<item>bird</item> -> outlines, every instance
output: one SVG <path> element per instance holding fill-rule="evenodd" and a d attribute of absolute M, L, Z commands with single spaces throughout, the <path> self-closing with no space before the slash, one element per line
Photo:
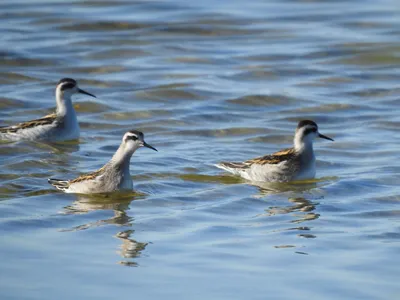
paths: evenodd
<path fill-rule="evenodd" d="M 133 183 L 130 174 L 130 160 L 134 152 L 141 147 L 146 147 L 158 152 L 158 150 L 144 141 L 144 135 L 142 132 L 135 130 L 130 130 L 123 135 L 122 142 L 110 161 L 101 168 L 94 172 L 82 175 L 72 180 L 63 180 L 51 178 L 47 181 L 52 185 L 59 190 L 67 193 L 88 194 L 92 194 L 109 193 L 117 191 L 132 191 L 133 187 Z"/>
<path fill-rule="evenodd" d="M 56 112 L 45 116 L 41 118 L 21 123 L 12 126 L 0 127 L 0 140 L 6 140 L 17 141 L 21 140 L 38 141 L 62 141 L 78 139 L 80 135 L 80 129 L 76 114 L 71 99 L 72 95 L 78 93 L 85 94 L 96 98 L 96 96 L 79 88 L 77 82 L 71 78 L 62 78 L 58 83 L 56 87 Z"/>
<path fill-rule="evenodd" d="M 313 140 L 317 137 L 333 141 L 335 140 L 318 132 L 318 124 L 311 120 L 303 120 L 299 122 L 295 132 L 293 147 L 281 150 L 272 154 L 259 157 L 242 162 L 222 162 L 214 166 L 251 181 L 266 182 L 287 182 L 305 180 L 314 178 L 316 173 L 315 161 L 316 161 L 313 148 Z"/>

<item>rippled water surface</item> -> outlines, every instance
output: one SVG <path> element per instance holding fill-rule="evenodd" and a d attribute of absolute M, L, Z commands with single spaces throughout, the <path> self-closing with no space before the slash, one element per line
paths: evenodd
<path fill-rule="evenodd" d="M 0 184 L 0 299 L 115 299 L 119 298 L 172 299 L 399 299 L 400 187 L 399 133 L 400 77 L 400 5 L 398 1 L 295 1 L 209 1 L 18 1 L 3 0 L 0 4 L 0 83 L 0 126 L 44 116 L 55 108 L 54 91 L 56 82 L 63 77 L 76 78 L 82 88 L 97 95 L 97 99 L 79 95 L 74 98 L 82 133 L 80 141 L 57 144 L 21 143 L 0 143 Z M 290 146 L 297 121 L 310 118 L 318 122 L 321 131 L 336 141 L 316 140 L 317 180 L 310 183 L 256 186 L 232 177 L 212 165 L 222 160 L 245 160 Z M 87 197 L 56 192 L 47 182 L 48 176 L 70 178 L 100 167 L 109 159 L 120 143 L 123 133 L 131 128 L 144 131 L 147 142 L 158 148 L 159 153 L 141 148 L 133 157 L 131 167 L 136 192 L 130 194 Z"/>

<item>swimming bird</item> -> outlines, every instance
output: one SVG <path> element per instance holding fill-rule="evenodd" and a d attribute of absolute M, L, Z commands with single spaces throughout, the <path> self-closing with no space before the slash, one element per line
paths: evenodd
<path fill-rule="evenodd" d="M 93 194 L 98 193 L 106 193 L 125 190 L 130 191 L 134 188 L 130 174 L 130 161 L 131 157 L 136 150 L 141 147 L 146 147 L 156 151 L 158 150 L 144 141 L 144 136 L 142 132 L 134 130 L 132 130 L 125 133 L 123 137 L 122 142 L 118 149 L 113 156 L 110 161 L 97 171 L 80 176 L 72 180 L 48 179 L 49 183 L 58 189 L 67 193 Z"/>
<path fill-rule="evenodd" d="M 310 179 L 314 178 L 316 173 L 315 158 L 313 147 L 313 140 L 317 137 L 333 141 L 331 138 L 319 133 L 317 124 L 313 121 L 309 120 L 303 120 L 299 122 L 295 132 L 294 141 L 294 146 L 271 154 L 241 162 L 221 162 L 215 166 L 251 181 L 274 182 L 286 182 Z"/>
<path fill-rule="evenodd" d="M 79 124 L 77 120 L 76 113 L 72 104 L 71 98 L 73 94 L 80 93 L 95 97 L 94 95 L 79 88 L 76 81 L 70 78 L 63 78 L 58 83 L 56 87 L 56 112 L 41 118 L 6 127 L 0 127 L 0 140 L 11 140 L 15 141 L 22 140 L 29 140 L 34 141 L 38 140 L 51 141 L 61 141 L 77 139 L 79 138 L 80 134 Z"/>

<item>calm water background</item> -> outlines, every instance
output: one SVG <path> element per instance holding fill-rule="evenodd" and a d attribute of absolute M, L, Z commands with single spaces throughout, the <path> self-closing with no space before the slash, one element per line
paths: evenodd
<path fill-rule="evenodd" d="M 0 299 L 111 299 L 115 298 L 184 299 L 398 299 L 400 295 L 399 279 L 400 203 L 399 117 L 400 94 L 400 3 L 394 0 L 370 1 L 208 1 L 17 1 L 3 0 L 0 4 L 0 83 L 0 126 L 43 116 L 55 108 L 54 89 L 59 78 L 72 77 L 79 81 L 80 87 L 99 96 L 93 99 L 80 95 L 74 99 L 82 131 L 81 141 L 61 144 L 5 143 L 0 144 Z M 336 142 L 316 141 L 318 177 L 315 183 L 272 186 L 254 186 L 230 176 L 211 165 L 222 160 L 245 160 L 290 146 L 297 121 L 308 117 L 318 122 L 321 132 L 334 138 Z M 147 142 L 158 148 L 159 153 L 141 148 L 133 157 L 131 170 L 137 194 L 87 197 L 59 193 L 46 183 L 48 176 L 70 178 L 102 166 L 117 148 L 125 131 L 133 128 L 143 130 Z"/>

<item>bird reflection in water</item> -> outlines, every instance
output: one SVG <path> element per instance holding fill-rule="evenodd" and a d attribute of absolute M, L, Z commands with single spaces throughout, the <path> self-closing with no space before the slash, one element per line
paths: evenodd
<path fill-rule="evenodd" d="M 123 231 L 116 234 L 115 237 L 119 238 L 122 242 L 120 249 L 117 253 L 119 253 L 123 258 L 128 259 L 132 259 L 138 257 L 142 253 L 140 252 L 144 250 L 148 243 L 137 242 L 136 240 L 130 238 L 130 235 L 135 231 L 133 230 L 125 230 L 127 231 Z M 137 263 L 133 261 L 127 260 L 123 260 L 119 262 L 121 265 L 130 266 L 137 266 Z"/>
<path fill-rule="evenodd" d="M 289 198 L 288 200 L 291 204 L 290 206 L 282 207 L 270 207 L 265 211 L 270 215 L 285 214 L 297 212 L 299 213 L 292 215 L 297 218 L 291 221 L 293 223 L 300 223 L 305 221 L 309 221 L 317 219 L 320 215 L 313 212 L 315 209 L 315 204 L 309 200 L 305 198 L 301 197 L 294 198 Z"/>
<path fill-rule="evenodd" d="M 303 197 L 288 197 L 288 201 L 290 202 L 290 206 L 272 206 L 265 210 L 266 213 L 258 215 L 259 216 L 265 215 L 270 216 L 282 214 L 287 214 L 297 212 L 300 214 L 293 214 L 297 218 L 293 220 L 292 219 L 291 223 L 299 223 L 316 219 L 319 217 L 319 214 L 314 213 L 316 203 Z M 315 189 L 318 187 L 316 182 L 312 182 L 292 183 L 255 183 L 251 184 L 258 187 L 260 193 L 255 197 L 260 198 L 275 194 L 289 193 L 291 195 L 303 195 L 313 189 Z"/>
<path fill-rule="evenodd" d="M 257 215 L 257 217 L 265 217 L 290 215 L 290 224 L 298 224 L 318 219 L 321 215 L 315 212 L 317 204 L 319 203 L 314 200 L 322 198 L 322 195 L 316 195 L 323 183 L 319 182 L 299 182 L 297 183 L 287 183 L 283 184 L 279 183 L 252 183 L 259 189 L 259 193 L 254 197 L 259 198 L 263 198 L 267 197 L 267 201 L 274 195 L 279 195 L 280 198 L 283 195 L 287 195 L 288 202 L 284 201 L 281 205 L 271 206 L 265 209 L 265 212 Z M 308 233 L 312 229 L 307 226 L 291 226 L 282 229 L 282 231 L 294 231 L 301 232 L 296 236 L 304 238 L 316 238 L 316 235 Z M 273 246 L 276 248 L 297 248 L 300 246 L 289 243 L 290 244 L 282 244 Z M 309 253 L 298 251 L 294 251 L 299 254 L 307 254 Z M 275 229 L 274 232 L 278 232 Z"/>
<path fill-rule="evenodd" d="M 66 214 L 84 214 L 101 210 L 111 210 L 114 212 L 114 216 L 108 219 L 99 220 L 73 227 L 62 231 L 73 231 L 89 229 L 89 228 L 112 224 L 118 226 L 127 226 L 131 227 L 133 224 L 133 218 L 128 215 L 127 211 L 131 202 L 140 198 L 144 198 L 144 194 L 132 193 L 111 193 L 113 194 L 95 195 L 77 195 L 77 200 L 72 203 L 72 205 L 65 207 L 63 212 Z M 137 263 L 131 260 L 140 256 L 142 250 L 144 250 L 148 243 L 139 242 L 131 238 L 131 236 L 134 232 L 134 230 L 130 229 L 129 230 L 121 231 L 113 236 L 123 241 L 117 252 L 125 260 L 119 261 L 120 264 L 128 266 L 137 266 Z"/>
<path fill-rule="evenodd" d="M 318 187 L 321 187 L 322 182 L 318 182 L 317 180 L 307 180 L 309 181 L 304 181 L 285 183 L 263 182 L 249 182 L 249 184 L 257 187 L 260 193 L 255 197 L 260 198 L 268 195 L 275 194 L 279 194 L 284 192 L 301 193 L 307 192 Z"/>

